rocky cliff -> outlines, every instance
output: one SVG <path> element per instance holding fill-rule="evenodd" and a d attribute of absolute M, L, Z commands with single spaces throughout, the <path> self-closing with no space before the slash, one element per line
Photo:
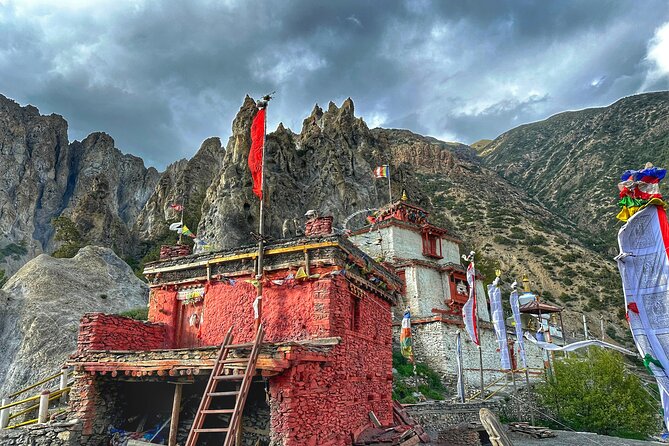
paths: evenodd
<path fill-rule="evenodd" d="M 0 165 L 0 268 L 10 274 L 31 258 L 42 252 L 51 252 L 55 247 L 52 219 L 63 214 L 74 221 L 85 242 L 114 246 L 119 252 L 127 253 L 133 244 L 129 240 L 130 230 L 157 183 L 159 175 L 155 168 L 146 169 L 141 158 L 123 154 L 115 148 L 113 138 L 103 133 L 95 133 L 80 142 L 68 143 L 67 122 L 59 115 L 42 116 L 37 108 L 30 106 L 23 107 L 0 94 L 0 155 L 4 161 Z"/>
<path fill-rule="evenodd" d="M 267 136 L 266 159 L 267 233 L 274 238 L 296 235 L 306 210 L 312 209 L 335 217 L 335 225 L 340 225 L 348 215 L 361 209 L 379 206 L 388 201 L 387 183 L 383 180 L 375 180 L 371 174 L 374 167 L 391 162 L 391 153 L 383 148 L 361 118 L 355 117 L 353 102 L 349 98 L 339 107 L 330 102 L 327 111 L 315 106 L 310 116 L 304 120 L 301 132 L 297 134 L 281 125 Z M 258 199 L 253 195 L 247 160 L 250 147 L 250 124 L 257 110 L 253 100 L 247 97 L 233 123 L 231 136 L 227 145 L 221 173 L 208 190 L 203 205 L 199 233 L 217 248 L 227 248 L 250 242 L 249 233 L 258 231 Z M 416 182 L 409 173 L 410 165 L 399 165 L 393 172 L 395 193 L 400 194 L 401 183 L 414 192 L 417 200 L 422 199 Z"/>
<path fill-rule="evenodd" d="M 148 288 L 143 282 L 136 278 L 128 265 L 107 248 L 89 246 L 84 248 L 72 259 L 56 259 L 46 255 L 41 255 L 24 265 L 0 290 L 0 395 L 5 395 L 39 379 L 59 371 L 67 356 L 75 350 L 79 321 L 82 315 L 87 312 L 116 313 L 147 305 Z"/>
<path fill-rule="evenodd" d="M 183 159 L 170 165 L 161 176 L 150 198 L 146 203 L 136 221 L 134 228 L 140 239 L 160 240 L 166 238 L 167 222 L 179 220 L 180 214 L 170 207 L 171 204 L 181 204 L 185 207 L 184 214 L 184 220 L 187 226 L 195 229 L 201 218 L 201 209 L 207 190 L 217 177 L 222 167 L 225 152 L 221 145 L 221 140 L 215 136 L 204 141 L 196 154 L 189 160 Z"/>

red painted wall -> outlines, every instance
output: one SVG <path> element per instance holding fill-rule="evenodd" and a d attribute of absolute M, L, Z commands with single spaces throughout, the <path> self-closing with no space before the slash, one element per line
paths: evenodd
<path fill-rule="evenodd" d="M 162 324 L 139 321 L 126 317 L 101 313 L 87 313 L 82 316 L 78 337 L 78 351 L 91 350 L 147 350 L 167 348 L 166 337 L 166 327 Z"/>
<path fill-rule="evenodd" d="M 293 286 L 265 286 L 263 301 L 263 322 L 266 328 L 266 340 L 271 342 L 331 337 L 340 337 L 342 342 L 331 351 L 327 362 L 307 362 L 299 363 L 282 374 L 270 379 L 272 432 L 278 442 L 286 446 L 349 445 L 353 436 L 369 425 L 369 411 L 373 411 L 382 423 L 392 425 L 392 325 L 390 304 L 371 293 L 358 289 L 355 296 L 349 283 L 343 276 L 332 276 L 321 279 L 298 282 Z M 153 289 L 151 299 L 149 320 L 167 323 L 167 337 L 175 348 L 192 345 L 191 337 L 178 334 L 179 318 L 194 311 L 202 316 L 202 326 L 185 328 L 196 331 L 201 345 L 219 345 L 230 326 L 234 326 L 234 341 L 241 342 L 252 339 L 254 325 L 252 304 L 257 290 L 249 283 L 239 280 L 233 285 L 226 282 L 213 282 L 207 285 L 204 300 L 185 310 L 176 301 L 177 291 L 165 289 Z"/>
<path fill-rule="evenodd" d="M 367 292 L 359 301 L 357 330 L 350 330 L 350 322 L 355 306 L 350 301 L 357 298 L 352 295 L 348 283 L 344 278 L 338 277 L 331 280 L 322 280 L 314 285 L 313 291 L 319 297 L 315 304 L 323 302 L 330 308 L 330 335 L 342 337 L 342 342 L 330 354 L 330 360 L 325 363 L 303 363 L 270 380 L 272 429 L 277 441 L 286 446 L 351 445 L 352 435 L 369 425 L 369 412 L 373 411 L 382 423 L 388 425 L 392 424 L 392 357 L 390 304 Z"/>
<path fill-rule="evenodd" d="M 220 345 L 228 329 L 233 325 L 233 338 L 235 342 L 245 342 L 253 339 L 254 331 L 254 318 L 252 304 L 256 295 L 256 288 L 244 280 L 237 280 L 233 286 L 228 281 L 213 281 L 205 286 L 205 295 L 204 300 L 195 304 L 183 304 L 176 300 L 177 290 L 154 288 L 151 294 L 149 314 L 149 321 L 160 322 L 167 324 L 167 342 L 173 348 Z M 265 340 L 269 342 L 318 338 L 331 336 L 329 298 L 320 299 L 315 288 L 317 284 L 329 279 L 294 281 L 293 285 L 278 286 L 270 283 L 263 288 L 263 321 L 265 328 Z M 194 311 L 202 321 L 201 326 L 189 326 L 187 319 Z M 268 277 L 272 280 L 286 277 L 285 271 L 275 277 Z"/>

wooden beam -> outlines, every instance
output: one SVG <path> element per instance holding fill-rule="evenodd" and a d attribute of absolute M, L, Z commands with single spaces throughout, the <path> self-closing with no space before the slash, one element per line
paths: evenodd
<path fill-rule="evenodd" d="M 179 419 L 179 415 L 181 408 L 181 404 L 182 392 L 183 384 L 179 383 L 175 384 L 175 388 L 170 425 L 169 435 L 168 446 L 176 446 Z"/>

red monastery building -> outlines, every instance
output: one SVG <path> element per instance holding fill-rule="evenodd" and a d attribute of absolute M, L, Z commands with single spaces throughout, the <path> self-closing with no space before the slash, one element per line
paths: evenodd
<path fill-rule="evenodd" d="M 265 333 L 241 423 L 240 445 L 351 445 L 371 424 L 375 416 L 383 427 L 393 425 L 392 378 L 392 307 L 403 285 L 400 279 L 344 238 L 329 235 L 279 241 L 265 247 L 262 321 Z M 128 433 L 163 426 L 159 436 L 184 445 L 221 344 L 230 329 L 234 343 L 243 345 L 230 351 L 230 358 L 243 357 L 255 335 L 253 303 L 257 284 L 253 277 L 258 248 L 251 246 L 229 251 L 169 258 L 147 265 L 145 272 L 151 287 L 148 322 L 99 313 L 85 315 L 79 332 L 78 351 L 70 360 L 77 377 L 71 396 L 72 416 L 83 421 L 82 445 L 106 445 L 112 437 L 123 438 Z M 205 427 L 225 426 L 230 415 L 223 413 L 208 416 Z M 225 434 L 203 432 L 198 444 L 221 444 Z M 235 393 L 234 384 L 222 381 L 215 391 Z M 318 234 L 331 233 L 327 219 L 324 228 L 312 223 L 310 229 Z M 234 374 L 239 365 L 229 358 L 226 373 Z"/>

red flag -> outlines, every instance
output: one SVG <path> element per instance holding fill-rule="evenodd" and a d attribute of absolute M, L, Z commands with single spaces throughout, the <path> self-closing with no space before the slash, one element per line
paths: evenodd
<path fill-rule="evenodd" d="M 182 205 L 174 203 L 175 204 L 170 204 L 169 207 L 179 212 L 183 210 L 184 209 Z"/>
<path fill-rule="evenodd" d="M 265 109 L 261 108 L 253 119 L 251 130 L 251 148 L 249 154 L 248 163 L 253 179 L 253 192 L 258 198 L 262 200 L 262 179 L 263 151 L 265 131 Z"/>

